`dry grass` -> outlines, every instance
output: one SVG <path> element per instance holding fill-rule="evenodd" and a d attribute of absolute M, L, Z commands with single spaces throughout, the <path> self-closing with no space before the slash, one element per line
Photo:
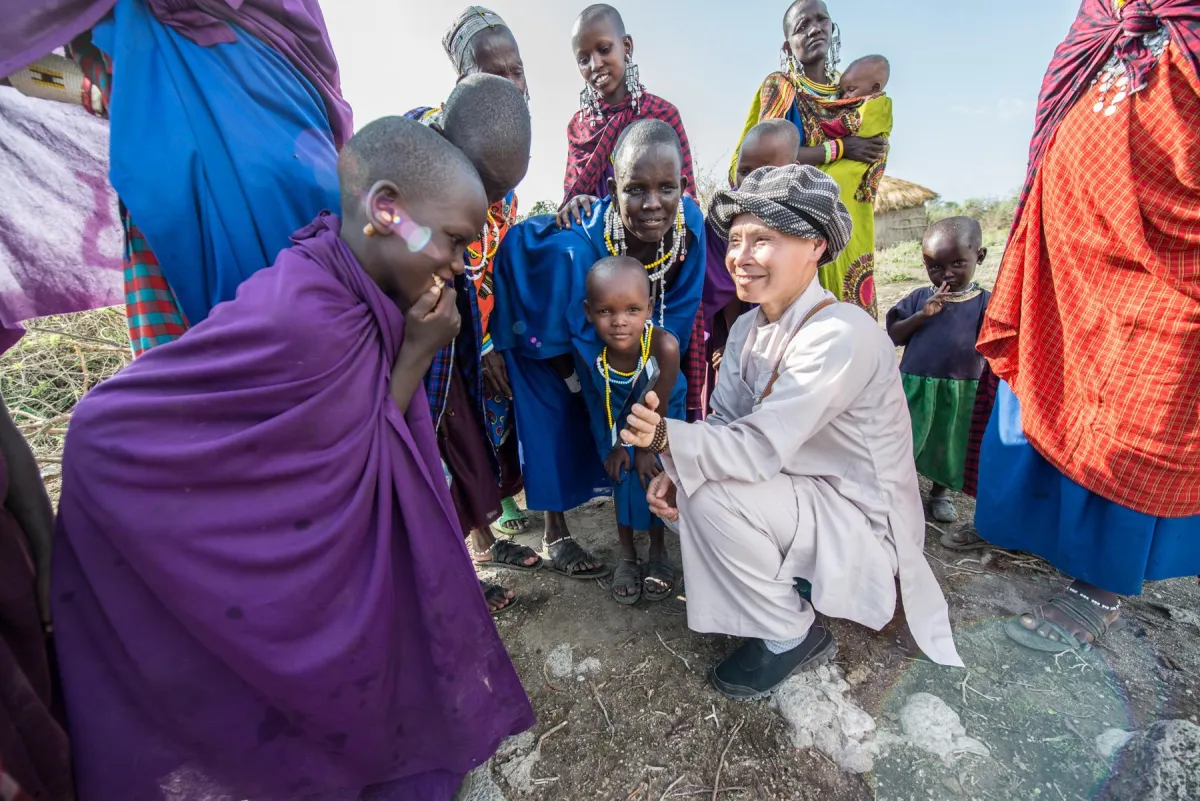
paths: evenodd
<path fill-rule="evenodd" d="M 15 422 L 29 442 L 41 466 L 51 495 L 56 497 L 60 460 L 65 436 L 74 407 L 87 391 L 125 366 L 131 359 L 124 308 L 112 307 L 86 312 L 44 318 L 27 323 L 28 333 L 14 346 L 0 357 L 0 390 Z"/>

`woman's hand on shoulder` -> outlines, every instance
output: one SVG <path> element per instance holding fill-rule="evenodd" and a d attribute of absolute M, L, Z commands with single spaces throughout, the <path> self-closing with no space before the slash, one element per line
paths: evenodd
<path fill-rule="evenodd" d="M 886 153 L 888 144 L 887 139 L 882 136 L 867 138 L 853 136 L 842 139 L 845 150 L 843 158 L 863 163 L 870 164 L 882 159 Z"/>
<path fill-rule="evenodd" d="M 559 228 L 572 228 L 572 219 L 575 224 L 581 224 L 585 218 L 590 218 L 593 212 L 593 205 L 600 203 L 600 198 L 591 195 L 581 194 L 568 201 L 559 211 L 557 215 L 557 223 Z"/>

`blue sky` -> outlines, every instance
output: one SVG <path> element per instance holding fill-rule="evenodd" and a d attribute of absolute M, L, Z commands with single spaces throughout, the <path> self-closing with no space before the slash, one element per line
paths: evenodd
<path fill-rule="evenodd" d="M 891 60 L 895 123 L 889 174 L 925 185 L 949 200 L 1005 195 L 1022 183 L 1037 94 L 1046 65 L 1078 10 L 1078 0 L 1014 0 L 1007 3 L 947 0 L 828 0 L 831 15 L 841 28 L 843 63 L 865 54 L 882 53 Z M 633 0 L 615 4 L 624 16 L 646 88 L 679 106 L 699 170 L 724 170 L 758 84 L 777 64 L 786 0 Z M 440 44 L 445 29 L 466 4 L 458 0 L 325 0 L 323 8 L 342 71 L 343 89 L 360 126 L 378 117 L 440 102 L 453 88 L 454 74 Z M 570 51 L 570 30 L 575 17 L 588 3 L 568 0 L 494 0 L 483 3 L 503 16 L 518 37 L 530 85 L 534 123 L 532 167 L 519 192 L 525 209 L 538 199 L 560 200 L 566 151 L 565 130 L 583 84 Z"/>

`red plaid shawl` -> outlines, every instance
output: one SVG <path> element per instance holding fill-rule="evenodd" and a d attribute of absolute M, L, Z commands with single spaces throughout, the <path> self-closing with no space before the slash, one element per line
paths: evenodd
<path fill-rule="evenodd" d="M 1029 180 L 980 338 L 979 349 L 1021 400 L 1024 431 L 1035 448 L 1065 476 L 1102 497 L 1149 516 L 1180 517 L 1200 514 L 1200 427 L 1195 420 L 1200 401 L 1200 211 L 1200 78 L 1197 73 L 1200 9 L 1195 3 L 1133 0 L 1117 22 L 1104 0 L 1086 0 L 1075 27 L 1051 66 L 1038 115 Z M 1145 89 L 1122 100 L 1111 115 L 1092 110 L 1099 91 L 1091 82 L 1114 48 L 1134 54 L 1129 85 L 1145 84 Z M 1147 13 L 1157 13 L 1170 34 L 1170 46 L 1155 64 L 1138 41 L 1118 38 L 1148 29 Z"/>
<path fill-rule="evenodd" d="M 1082 94 L 1115 51 L 1124 59 L 1131 73 L 1130 90 L 1137 91 L 1144 87 L 1155 61 L 1142 45 L 1141 36 L 1165 26 L 1173 43 L 1186 53 L 1194 68 L 1200 68 L 1200 5 L 1193 0 L 1135 0 L 1122 4 L 1109 0 L 1083 0 L 1078 16 L 1066 38 L 1057 49 L 1044 78 L 1035 119 L 1035 131 L 1031 142 L 1027 178 L 1018 208 L 1018 221 L 1033 179 L 1055 131 Z"/>
<path fill-rule="evenodd" d="M 678 110 L 672 103 L 646 92 L 641 98 L 639 113 L 635 115 L 632 108 L 632 100 L 629 96 L 614 106 L 601 105 L 604 111 L 604 120 L 593 128 L 580 110 L 572 117 L 567 130 L 569 149 L 564 185 L 564 204 L 579 194 L 595 194 L 598 184 L 608 168 L 614 147 L 621 132 L 632 122 L 639 119 L 659 119 L 672 126 L 680 138 L 683 154 L 682 173 L 688 184 L 687 193 L 695 198 L 695 182 L 690 145 Z"/>

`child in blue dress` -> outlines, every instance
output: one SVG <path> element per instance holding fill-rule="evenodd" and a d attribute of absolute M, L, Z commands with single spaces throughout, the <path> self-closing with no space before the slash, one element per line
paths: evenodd
<path fill-rule="evenodd" d="M 949 497 L 949 490 L 962 491 L 973 407 L 984 361 L 975 346 L 990 294 L 973 281 L 974 273 L 987 255 L 978 221 L 965 217 L 951 217 L 929 226 L 922 243 L 923 259 L 931 285 L 918 288 L 889 311 L 886 320 L 888 334 L 896 345 L 905 347 L 900 369 L 912 419 L 917 470 L 933 482 L 930 498 L 930 512 L 937 522 L 954 523 L 958 515 Z"/>
<path fill-rule="evenodd" d="M 612 593 L 617 602 L 631 606 L 643 597 L 650 601 L 664 600 L 673 592 L 675 578 L 666 553 L 664 522 L 650 513 L 646 497 L 647 484 L 662 470 L 656 454 L 613 442 L 613 432 L 624 426 L 617 418 L 650 357 L 656 359 L 660 372 L 655 388 L 660 398 L 669 398 L 667 417 L 686 419 L 686 384 L 679 382 L 680 354 L 678 339 L 668 330 L 654 325 L 652 318 L 651 284 L 645 266 L 628 256 L 614 256 L 599 260 L 587 275 L 585 310 L 587 320 L 604 346 L 594 365 L 579 365 L 579 375 L 587 375 L 582 391 L 597 452 L 613 485 L 621 558 L 613 576 Z M 635 531 L 649 531 L 650 544 L 644 576 L 634 542 Z"/>

